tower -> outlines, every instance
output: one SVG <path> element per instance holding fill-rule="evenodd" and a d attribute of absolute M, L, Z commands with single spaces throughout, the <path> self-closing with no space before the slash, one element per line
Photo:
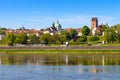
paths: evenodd
<path fill-rule="evenodd" d="M 92 17 L 91 24 L 91 28 L 93 29 L 98 27 L 98 20 L 95 16 L 93 19 Z"/>
<path fill-rule="evenodd" d="M 97 17 L 93 17 L 91 21 L 91 31 L 92 35 L 95 35 L 96 30 L 98 27 L 98 21 Z"/>
<path fill-rule="evenodd" d="M 55 26 L 58 32 L 60 32 L 62 28 L 61 24 L 60 24 L 58 20 L 56 24 L 55 25 Z"/>

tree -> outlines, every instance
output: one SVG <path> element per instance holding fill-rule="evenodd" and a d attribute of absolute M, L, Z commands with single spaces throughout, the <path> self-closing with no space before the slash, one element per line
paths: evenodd
<path fill-rule="evenodd" d="M 51 36 L 52 42 L 51 43 L 55 44 L 60 42 L 60 36 L 57 34 L 55 34 Z"/>
<path fill-rule="evenodd" d="M 83 26 L 82 31 L 82 35 L 84 35 L 88 36 L 90 32 L 90 30 L 88 26 Z"/>
<path fill-rule="evenodd" d="M 9 46 L 13 46 L 13 44 L 15 39 L 15 35 L 11 33 L 9 33 L 5 36 L 4 40 L 6 44 L 7 43 Z"/>
<path fill-rule="evenodd" d="M 117 34 L 113 28 L 109 28 L 105 31 L 104 40 L 105 42 L 110 43 L 114 43 L 112 42 L 117 41 Z"/>
<path fill-rule="evenodd" d="M 91 41 L 95 43 L 95 42 L 100 40 L 100 38 L 96 36 L 93 36 L 89 38 L 89 41 Z"/>
<path fill-rule="evenodd" d="M 1 29 L 0 30 L 0 35 L 5 35 L 5 30 Z"/>
<path fill-rule="evenodd" d="M 106 31 L 108 27 L 105 25 L 103 26 L 102 27 L 102 31 L 105 32 Z"/>
<path fill-rule="evenodd" d="M 59 41 L 62 45 L 65 41 L 66 43 L 66 39 L 67 40 L 65 35 L 59 35 L 60 39 L 60 41 Z"/>
<path fill-rule="evenodd" d="M 120 24 L 114 26 L 117 33 L 120 33 Z"/>
<path fill-rule="evenodd" d="M 84 35 L 80 37 L 77 41 L 80 42 L 86 42 L 87 41 L 87 37 Z"/>
<path fill-rule="evenodd" d="M 68 41 L 71 39 L 70 33 L 69 33 L 66 31 L 61 31 L 61 35 L 64 35 Z"/>
<path fill-rule="evenodd" d="M 48 44 L 52 42 L 52 36 L 49 34 L 42 34 L 40 38 L 40 41 L 45 44 Z"/>
<path fill-rule="evenodd" d="M 116 38 L 117 42 L 120 43 L 120 24 L 119 24 L 115 26 Z"/>
<path fill-rule="evenodd" d="M 30 34 L 28 38 L 29 38 L 29 42 L 33 44 L 38 44 L 39 42 L 39 37 L 38 37 L 34 34 Z"/>
<path fill-rule="evenodd" d="M 15 43 L 20 44 L 27 44 L 27 40 L 28 40 L 27 34 L 23 33 L 21 34 L 17 34 L 16 36 Z"/>
<path fill-rule="evenodd" d="M 71 29 L 70 34 L 72 40 L 73 38 L 73 41 L 76 41 L 77 35 L 78 34 L 76 30 L 75 29 Z"/>

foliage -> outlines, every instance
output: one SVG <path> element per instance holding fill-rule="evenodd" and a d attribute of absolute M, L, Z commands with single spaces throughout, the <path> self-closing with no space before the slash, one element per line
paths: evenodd
<path fill-rule="evenodd" d="M 48 44 L 52 42 L 52 39 L 50 34 L 42 34 L 40 38 L 40 41 L 44 44 Z"/>
<path fill-rule="evenodd" d="M 102 27 L 102 31 L 104 32 L 109 28 L 105 25 L 103 26 Z"/>
<path fill-rule="evenodd" d="M 67 40 L 65 35 L 59 35 L 60 39 L 59 43 L 60 41 L 60 44 L 62 44 Z"/>
<path fill-rule="evenodd" d="M 118 24 L 116 30 L 117 28 L 117 32 L 120 33 L 120 24 Z"/>
<path fill-rule="evenodd" d="M 80 37 L 77 41 L 80 42 L 86 42 L 87 41 L 87 37 L 84 35 Z"/>
<path fill-rule="evenodd" d="M 53 35 L 47 34 L 43 34 L 42 36 L 41 34 L 40 41 L 44 44 L 63 44 L 66 40 L 66 36 L 64 35 L 55 34 Z"/>
<path fill-rule="evenodd" d="M 104 40 L 105 42 L 110 43 L 114 43 L 112 42 L 117 41 L 117 35 L 114 29 L 113 28 L 109 28 L 105 31 Z"/>
<path fill-rule="evenodd" d="M 4 31 L 6 30 L 0 29 L 0 35 L 5 35 L 6 32 Z"/>
<path fill-rule="evenodd" d="M 28 40 L 27 34 L 21 33 L 23 34 L 16 34 L 15 43 L 20 44 L 27 44 L 27 40 Z"/>
<path fill-rule="evenodd" d="M 90 42 L 94 42 L 95 44 L 95 42 L 100 40 L 100 38 L 96 36 L 91 36 L 89 39 Z"/>
<path fill-rule="evenodd" d="M 59 35 L 64 35 L 68 41 L 71 39 L 70 33 L 69 33 L 66 31 L 61 31 L 61 34 Z"/>
<path fill-rule="evenodd" d="M 82 31 L 82 35 L 87 35 L 85 36 L 89 35 L 90 31 L 89 27 L 87 26 L 83 26 Z"/>
<path fill-rule="evenodd" d="M 5 37 L 4 39 L 5 43 L 9 45 L 10 46 L 12 46 L 14 42 L 15 38 L 15 35 L 11 33 L 8 33 Z"/>
<path fill-rule="evenodd" d="M 76 41 L 76 37 L 78 33 L 77 32 L 75 29 L 71 29 L 70 34 L 72 40 L 73 38 L 73 41 Z"/>
<path fill-rule="evenodd" d="M 38 44 L 39 42 L 39 37 L 38 37 L 34 34 L 30 34 L 28 38 L 29 38 L 29 42 L 32 44 Z"/>
<path fill-rule="evenodd" d="M 58 34 L 55 34 L 51 36 L 51 37 L 52 42 L 50 42 L 54 44 L 59 43 L 60 38 Z"/>

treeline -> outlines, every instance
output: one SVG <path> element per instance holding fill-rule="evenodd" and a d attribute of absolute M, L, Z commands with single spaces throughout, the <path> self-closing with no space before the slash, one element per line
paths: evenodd
<path fill-rule="evenodd" d="M 60 31 L 62 32 L 60 34 L 56 34 L 58 33 L 52 35 L 48 34 L 42 34 L 39 36 L 35 35 L 37 34 L 32 34 L 32 33 L 28 35 L 28 34 L 23 33 L 19 34 L 14 34 L 10 33 L 6 34 L 4 38 L 4 39 L 0 42 L 5 43 L 9 45 L 20 44 L 25 44 L 23 45 L 30 44 L 64 44 L 66 42 L 70 42 L 68 43 L 76 45 L 81 44 L 97 43 L 101 43 L 103 42 L 107 44 L 108 43 L 120 43 L 120 24 L 117 25 L 116 25 L 109 27 L 104 25 L 102 28 L 102 35 L 100 31 L 100 33 L 96 32 L 95 36 L 91 36 L 91 32 L 88 26 L 83 26 L 82 31 L 82 36 L 78 37 L 78 33 L 79 34 L 75 29 L 71 29 L 68 33 L 66 30 Z M 5 29 L 3 30 L 0 29 L 0 34 L 4 34 Z"/>

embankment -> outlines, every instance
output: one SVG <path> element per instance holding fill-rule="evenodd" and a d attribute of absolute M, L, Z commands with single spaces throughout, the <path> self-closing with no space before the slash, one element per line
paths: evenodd
<path fill-rule="evenodd" d="M 66 54 L 71 53 L 120 53 L 120 46 L 72 46 L 68 47 L 62 46 L 50 47 L 52 46 L 38 47 L 29 47 L 31 46 L 27 47 L 29 46 L 25 47 L 17 47 L 14 46 L 10 47 L 0 47 L 0 53 L 68 53 Z"/>
<path fill-rule="evenodd" d="M 120 46 L 71 46 L 67 47 L 63 46 L 55 46 L 57 47 L 53 46 L 55 47 L 50 46 L 38 47 L 30 47 L 32 46 L 20 47 L 12 46 L 10 47 L 0 47 L 0 50 L 120 50 Z"/>

